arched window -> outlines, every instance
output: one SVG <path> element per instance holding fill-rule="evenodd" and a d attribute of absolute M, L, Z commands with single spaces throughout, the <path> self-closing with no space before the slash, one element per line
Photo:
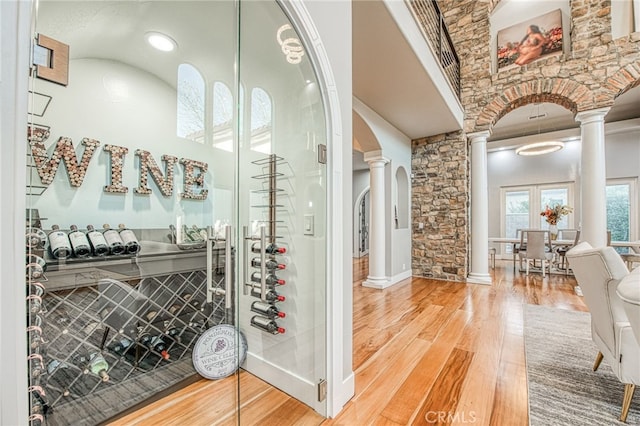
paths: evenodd
<path fill-rule="evenodd" d="M 254 88 L 251 93 L 251 115 L 250 119 L 251 123 L 251 131 L 250 148 L 255 151 L 261 152 L 267 154 L 271 154 L 272 119 L 272 102 L 267 92 L 260 88 Z"/>
<path fill-rule="evenodd" d="M 229 152 L 233 152 L 233 97 L 231 91 L 227 85 L 221 82 L 215 82 L 213 89 L 213 146 Z"/>
<path fill-rule="evenodd" d="M 202 143 L 204 142 L 205 134 L 205 83 L 203 78 L 199 71 L 191 65 L 187 64 L 180 64 L 178 68 L 177 95 L 177 136 L 185 138 Z"/>

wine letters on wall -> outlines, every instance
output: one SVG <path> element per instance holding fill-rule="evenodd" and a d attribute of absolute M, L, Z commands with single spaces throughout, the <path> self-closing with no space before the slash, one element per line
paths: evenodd
<path fill-rule="evenodd" d="M 80 187 L 88 170 L 91 160 L 100 142 L 94 139 L 84 138 L 80 142 L 85 148 L 79 161 L 71 138 L 62 136 L 58 139 L 50 158 L 44 143 L 50 135 L 49 129 L 42 127 L 29 127 L 28 132 L 29 144 L 38 174 L 43 185 L 47 186 L 52 183 L 61 162 L 64 162 L 71 187 Z M 209 191 L 204 188 L 204 178 L 208 168 L 208 163 L 184 158 L 179 158 L 169 155 L 162 155 L 161 159 L 164 164 L 164 171 L 160 168 L 151 154 L 147 151 L 139 149 L 134 152 L 139 160 L 140 171 L 138 184 L 133 193 L 147 195 L 153 193 L 148 184 L 149 174 L 164 197 L 168 197 L 173 195 L 174 167 L 176 163 L 180 163 L 184 168 L 183 191 L 179 196 L 185 199 L 206 200 Z M 123 185 L 123 170 L 124 158 L 130 149 L 125 147 L 106 144 L 103 149 L 110 160 L 110 183 L 103 188 L 104 192 L 126 194 L 130 189 Z"/>

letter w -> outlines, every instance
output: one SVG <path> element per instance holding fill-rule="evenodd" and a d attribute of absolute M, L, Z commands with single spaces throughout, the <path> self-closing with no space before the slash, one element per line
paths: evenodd
<path fill-rule="evenodd" d="M 73 143 L 71 138 L 64 137 L 60 137 L 50 158 L 48 156 L 43 141 L 33 139 L 30 141 L 31 153 L 41 180 L 42 184 L 47 186 L 52 183 L 62 160 L 65 165 L 70 183 L 73 187 L 80 187 L 83 181 L 90 161 L 96 149 L 101 143 L 93 139 L 83 138 L 81 143 L 85 148 L 80 161 L 78 161 Z"/>

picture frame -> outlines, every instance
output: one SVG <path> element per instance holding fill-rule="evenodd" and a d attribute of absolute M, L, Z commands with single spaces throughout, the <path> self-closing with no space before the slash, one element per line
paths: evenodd
<path fill-rule="evenodd" d="M 552 55 L 561 54 L 563 50 L 563 30 L 561 9 L 555 10 L 501 29 L 497 33 L 497 71 L 521 66 Z"/>

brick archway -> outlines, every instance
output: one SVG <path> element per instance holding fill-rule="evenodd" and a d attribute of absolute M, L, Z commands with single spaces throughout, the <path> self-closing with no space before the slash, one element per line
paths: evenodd
<path fill-rule="evenodd" d="M 477 119 L 474 131 L 490 130 L 500 118 L 516 108 L 532 103 L 550 102 L 560 105 L 576 114 L 577 112 L 587 108 L 580 108 L 584 105 L 591 105 L 592 94 L 587 87 L 575 81 L 559 78 L 552 78 L 527 82 L 514 86 L 494 98 L 482 111 Z"/>
<path fill-rule="evenodd" d="M 631 63 L 620 69 L 613 75 L 606 80 L 605 87 L 610 94 L 613 100 L 622 94 L 636 87 L 640 86 L 640 64 L 636 63 Z"/>

